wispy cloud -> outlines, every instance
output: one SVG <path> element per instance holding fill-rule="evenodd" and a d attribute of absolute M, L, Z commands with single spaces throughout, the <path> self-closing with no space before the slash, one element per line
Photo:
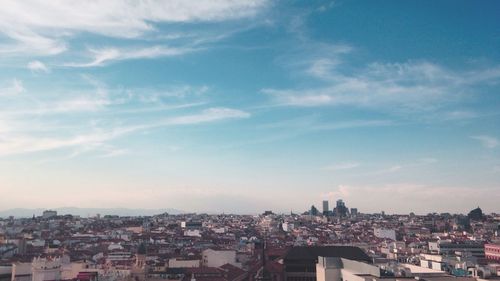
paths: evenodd
<path fill-rule="evenodd" d="M 20 1 L 3 1 L 0 13 L 0 31 L 14 42 L 9 45 L 0 46 L 0 53 L 17 55 L 21 54 L 40 55 L 51 55 L 58 54 L 67 50 L 66 38 L 78 32 L 85 32 L 119 38 L 137 38 L 149 33 L 156 32 L 156 23 L 215 22 L 252 17 L 267 5 L 267 0 L 245 0 L 241 1 L 219 0 L 185 1 L 181 0 L 136 2 L 117 0 L 101 0 L 89 2 L 75 1 L 57 1 L 49 3 L 40 0 Z"/>
<path fill-rule="evenodd" d="M 432 164 L 438 162 L 438 159 L 431 157 L 426 157 L 418 159 L 416 163 L 414 164 L 417 165 L 421 164 L 423 165 L 428 164 Z"/>
<path fill-rule="evenodd" d="M 126 149 L 119 149 L 113 148 L 109 149 L 109 148 L 105 150 L 99 157 L 103 158 L 107 158 L 121 156 L 129 153 L 130 152 Z"/>
<path fill-rule="evenodd" d="M 14 78 L 7 84 L 11 84 L 1 88 L 0 89 L 0 96 L 8 97 L 11 96 L 16 96 L 26 91 L 21 80 Z"/>
<path fill-rule="evenodd" d="M 323 198 L 323 200 L 337 200 L 341 198 L 348 198 L 350 195 L 350 191 L 348 190 L 352 188 L 351 187 L 346 185 L 339 185 L 335 190 L 331 191 L 321 194 L 321 198 Z"/>
<path fill-rule="evenodd" d="M 5 104 L 0 115 L 5 117 L 9 116 L 17 118 L 32 116 L 44 116 L 65 114 L 69 116 L 81 113 L 98 113 L 102 115 L 112 115 L 143 114 L 184 109 L 201 106 L 209 103 L 208 98 L 205 94 L 209 93 L 210 87 L 204 85 L 198 86 L 185 84 L 154 88 L 135 88 L 127 89 L 120 87 L 111 87 L 89 75 L 82 75 L 82 79 L 87 84 L 84 89 L 72 89 L 61 93 L 57 91 L 50 93 L 35 91 L 31 95 L 26 95 L 25 99 L 12 106 Z M 15 79 L 0 90 L 0 96 L 16 97 L 20 93 L 25 91 L 20 80 Z M 38 97 L 46 97 L 41 99 Z"/>
<path fill-rule="evenodd" d="M 379 174 L 394 173 L 399 171 L 404 167 L 400 165 L 394 165 L 387 168 L 378 171 L 374 174 Z"/>
<path fill-rule="evenodd" d="M 42 72 L 43 73 L 47 73 L 50 71 L 48 67 L 43 63 L 37 60 L 36 60 L 28 63 L 27 68 L 33 72 L 36 73 Z"/>
<path fill-rule="evenodd" d="M 323 170 L 332 171 L 347 170 L 359 167 L 360 165 L 360 163 L 354 162 L 342 162 L 344 163 L 340 163 L 331 165 L 324 167 L 323 166 Z"/>
<path fill-rule="evenodd" d="M 382 127 L 391 126 L 398 124 L 390 120 L 365 120 L 361 119 L 355 120 L 330 120 L 326 121 L 321 119 L 318 115 L 307 115 L 301 117 L 282 120 L 276 122 L 266 123 L 257 126 L 256 128 L 264 130 L 270 130 L 265 137 L 261 137 L 257 139 L 247 140 L 237 146 L 277 142 L 301 136 L 325 131 L 346 130 L 360 128 Z"/>
<path fill-rule="evenodd" d="M 344 121 L 332 122 L 320 124 L 312 125 L 311 128 L 313 130 L 333 130 L 348 129 L 368 127 L 378 127 L 391 126 L 397 124 L 391 120 L 346 120 Z"/>
<path fill-rule="evenodd" d="M 83 145 L 87 145 L 95 143 L 100 143 L 114 138 L 127 132 L 127 130 L 117 129 L 116 130 L 101 132 L 95 132 L 78 135 L 72 137 L 64 138 L 35 137 L 27 135 L 3 135 L 0 144 L 0 155 L 6 155 L 23 153 L 43 151 Z"/>
<path fill-rule="evenodd" d="M 473 111 L 469 110 L 453 110 L 455 111 L 445 112 L 444 114 L 444 118 L 447 120 L 460 120 L 476 118 L 481 115 Z"/>
<path fill-rule="evenodd" d="M 471 136 L 471 138 L 476 140 L 480 142 L 481 144 L 482 145 L 487 148 L 496 148 L 500 143 L 500 141 L 496 138 L 491 136 L 485 135 L 479 135 L 475 136 Z"/>
<path fill-rule="evenodd" d="M 374 63 L 352 74 L 343 74 L 331 68 L 336 64 L 320 59 L 313 63 L 307 73 L 317 78 L 328 82 L 327 86 L 310 88 L 292 89 L 263 89 L 262 92 L 273 98 L 276 103 L 285 106 L 310 107 L 321 106 L 347 106 L 376 109 L 387 111 L 427 111 L 436 109 L 444 104 L 459 100 L 464 93 L 463 89 L 467 89 L 471 86 L 486 81 L 500 81 L 500 73 L 489 69 L 468 73 L 455 73 L 438 65 L 427 62 L 410 62 L 399 64 L 390 64 Z M 449 117 L 463 117 L 470 114 L 462 112 L 456 112 Z"/>
<path fill-rule="evenodd" d="M 369 176 L 374 175 L 381 175 L 398 173 L 404 170 L 409 170 L 425 166 L 434 164 L 438 162 L 438 159 L 431 157 L 424 157 L 412 161 L 408 161 L 404 163 L 399 163 L 387 166 L 369 173 L 365 174 L 365 175 Z"/>
<path fill-rule="evenodd" d="M 337 130 L 358 128 L 367 127 L 379 127 L 396 125 L 395 121 L 384 119 L 365 119 L 343 120 L 330 120 L 326 121 L 321 119 L 319 115 L 307 115 L 302 117 L 287 119 L 276 122 L 263 124 L 259 126 L 259 128 L 270 129 L 280 129 L 288 128 L 303 129 L 307 131 Z"/>
<path fill-rule="evenodd" d="M 184 54 L 195 51 L 196 49 L 188 47 L 180 48 L 175 48 L 163 46 L 154 46 L 138 49 L 120 49 L 116 48 L 94 49 L 88 50 L 93 58 L 92 61 L 85 63 L 67 63 L 63 66 L 74 67 L 91 67 L 102 66 L 110 62 L 115 61 L 135 59 L 148 59 L 160 57 L 166 57 L 183 55 Z"/>
<path fill-rule="evenodd" d="M 450 109 L 455 105 L 470 98 L 475 93 L 478 86 L 493 85 L 500 82 L 500 69 L 499 65 L 480 68 L 475 67 L 470 70 L 455 70 L 428 60 L 410 60 L 392 63 L 373 61 L 362 65 L 350 63 L 356 60 L 356 49 L 352 46 L 344 44 L 327 44 L 307 37 L 307 30 L 301 28 L 297 35 L 298 41 L 294 48 L 280 58 L 277 62 L 286 68 L 299 81 L 295 87 L 281 88 L 264 88 L 260 91 L 270 98 L 274 106 L 303 107 L 347 107 L 364 110 L 374 110 L 386 113 L 398 113 L 407 117 L 416 116 L 423 118 L 420 113 L 424 112 L 428 113 L 442 111 L 448 112 L 439 116 L 440 120 L 462 120 L 468 118 L 473 118 L 477 115 L 466 107 L 459 110 Z"/>
<path fill-rule="evenodd" d="M 183 116 L 179 117 L 175 117 L 166 121 L 165 124 L 178 125 L 196 124 L 210 122 L 224 119 L 245 118 L 250 117 L 250 113 L 244 111 L 228 108 L 211 108 L 203 111 L 199 114 Z"/>
<path fill-rule="evenodd" d="M 103 143 L 125 135 L 156 128 L 181 125 L 192 125 L 208 123 L 229 119 L 238 119 L 250 117 L 250 113 L 235 109 L 227 108 L 210 108 L 202 111 L 197 114 L 186 115 L 168 118 L 152 123 L 131 124 L 127 126 L 119 126 L 108 128 L 95 128 L 88 132 L 82 133 L 67 137 L 39 137 L 28 134 L 19 134 L 7 131 L 0 135 L 0 155 L 5 155 L 44 151 L 72 147 L 83 147 L 83 151 L 92 150 L 96 148 L 106 148 L 110 146 L 103 146 Z M 105 156 L 114 156 L 125 151 L 113 149 L 107 149 Z"/>
<path fill-rule="evenodd" d="M 67 44 L 62 40 L 58 38 L 52 38 L 40 35 L 28 29 L 20 27 L 21 26 L 7 24 L 3 20 L 0 24 L 0 32 L 3 32 L 7 37 L 11 38 L 13 42 L 2 44 L 0 44 L 0 53 L 4 56 L 17 56 L 21 55 L 40 56 L 57 55 L 67 50 Z M 5 11 L 3 8 L 0 14 L 0 19 L 6 19 L 1 13 Z"/>

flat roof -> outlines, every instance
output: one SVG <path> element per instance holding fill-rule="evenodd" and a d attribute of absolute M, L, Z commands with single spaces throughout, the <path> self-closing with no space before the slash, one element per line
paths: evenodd
<path fill-rule="evenodd" d="M 410 269 L 412 273 L 444 273 L 444 271 L 427 268 L 405 263 L 406 264 L 400 264 L 403 266 Z"/>

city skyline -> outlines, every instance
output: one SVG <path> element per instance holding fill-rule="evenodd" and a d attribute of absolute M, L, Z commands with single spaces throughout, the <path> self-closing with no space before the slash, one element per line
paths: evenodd
<path fill-rule="evenodd" d="M 478 211 L 482 213 L 482 209 L 478 206 L 464 213 L 440 212 L 430 211 L 426 213 L 417 213 L 413 212 L 405 213 L 389 213 L 384 210 L 377 212 L 360 212 L 356 206 L 346 206 L 342 199 L 339 200 L 346 209 L 340 211 L 338 206 L 330 208 L 326 211 L 318 209 L 314 204 L 303 210 L 290 210 L 287 212 L 276 212 L 272 210 L 262 210 L 258 212 L 246 213 L 238 211 L 234 212 L 200 211 L 196 212 L 171 208 L 161 208 L 157 209 L 145 208 L 141 209 L 133 208 L 86 208 L 74 207 L 38 208 L 16 208 L 4 210 L 0 210 L 0 219 L 5 219 L 14 218 L 19 219 L 43 216 L 44 213 L 53 213 L 60 216 L 74 216 L 88 218 L 105 216 L 138 217 L 147 217 L 165 215 L 234 215 L 238 216 L 243 215 L 257 216 L 270 214 L 277 215 L 293 215 L 300 216 L 323 217 L 337 219 L 354 219 L 359 215 L 381 215 L 381 218 L 387 216 L 428 216 L 433 215 L 456 216 L 469 216 L 473 213 Z M 484 214 L 493 216 L 498 215 L 498 213 L 493 212 Z"/>
<path fill-rule="evenodd" d="M 234 1 L 78 1 L 27 1 L 3 1 L 0 14 L 0 209 L 61 207 L 153 209 L 170 208 L 196 212 L 258 213 L 269 209 L 281 213 L 306 211 L 313 203 L 320 211 L 322 200 L 330 200 L 330 210 L 338 198 L 366 213 L 424 213 L 435 212 L 466 213 L 479 205 L 485 213 L 500 212 L 500 43 L 499 2 L 443 1 L 436 3 L 416 1 L 289 1 L 248 0 Z"/>

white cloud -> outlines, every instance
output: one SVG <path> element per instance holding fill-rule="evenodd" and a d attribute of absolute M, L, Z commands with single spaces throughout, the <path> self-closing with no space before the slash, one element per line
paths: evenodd
<path fill-rule="evenodd" d="M 116 131 L 102 132 L 96 132 L 85 134 L 77 135 L 73 137 L 63 138 L 36 137 L 24 135 L 19 136 L 15 135 L 3 135 L 0 144 L 0 155 L 6 155 L 24 153 L 42 151 L 64 148 L 103 142 L 109 140 L 126 132 L 127 131 L 114 130 Z"/>
<path fill-rule="evenodd" d="M 448 80 L 447 75 L 438 75 L 445 72 L 438 67 L 425 63 L 408 63 L 406 64 L 391 64 L 387 65 L 373 64 L 362 71 L 350 76 L 334 73 L 329 74 L 330 83 L 327 87 L 288 90 L 264 89 L 263 92 L 273 97 L 281 104 L 295 106 L 319 106 L 330 105 L 335 106 L 346 105 L 364 107 L 391 107 L 395 106 L 416 109 L 431 107 L 438 101 L 442 100 L 449 93 L 449 89 L 443 85 L 444 80 Z M 327 75 L 323 70 L 321 74 L 315 73 L 319 78 Z M 434 80 L 440 79 L 439 84 Z"/>
<path fill-rule="evenodd" d="M 125 149 L 116 149 L 112 148 L 114 149 L 109 149 L 105 151 L 104 152 L 103 154 L 98 157 L 105 158 L 115 157 L 119 156 L 124 155 L 129 153 L 129 151 Z"/>
<path fill-rule="evenodd" d="M 54 104 L 48 108 L 41 108 L 33 112 L 40 113 L 63 113 L 61 112 L 73 113 L 83 111 L 96 111 L 104 108 L 113 102 L 106 98 L 101 98 L 89 97 L 81 96 L 83 97 L 78 97 L 71 99 L 59 101 Z"/>
<path fill-rule="evenodd" d="M 16 30 L 20 26 L 13 26 L 5 25 L 5 22 L 1 21 L 2 17 L 1 13 L 3 9 L 0 12 L 0 33 L 3 32 L 7 37 L 11 38 L 14 42 L 0 45 L 0 54 L 5 56 L 12 55 L 32 55 L 36 56 L 55 55 L 63 52 L 67 50 L 67 47 L 65 42 L 58 38 L 52 38 L 40 35 L 28 30 Z"/>
<path fill-rule="evenodd" d="M 39 61 L 35 60 L 28 63 L 27 68 L 33 72 L 42 72 L 47 73 L 49 72 L 49 68 L 43 63 Z"/>
<path fill-rule="evenodd" d="M 309 75 L 324 79 L 329 79 L 334 68 L 340 65 L 340 61 L 336 59 L 328 58 L 321 58 L 312 62 L 310 67 L 306 71 Z"/>
<path fill-rule="evenodd" d="M 330 122 L 326 124 L 311 125 L 310 129 L 315 130 L 333 130 L 346 129 L 366 127 L 373 127 L 390 126 L 396 124 L 390 120 L 346 120 L 348 121 Z"/>
<path fill-rule="evenodd" d="M 109 146 L 103 146 L 103 143 L 125 135 L 156 128 L 181 125 L 190 125 L 207 123 L 230 119 L 249 118 L 250 114 L 240 110 L 228 108 L 209 108 L 196 114 L 173 117 L 158 121 L 157 123 L 137 124 L 132 124 L 127 126 L 104 128 L 93 128 L 91 131 L 83 133 L 76 133 L 72 136 L 66 137 L 46 137 L 34 136 L 28 133 L 20 135 L 12 131 L 0 132 L 0 155 L 5 155 L 34 152 L 52 150 L 71 147 L 83 147 L 83 151 L 91 150 L 95 150 L 96 147 L 106 148 Z M 126 152 L 112 148 L 106 150 L 104 155 L 111 156 L 115 156 Z M 81 153 L 80 150 L 76 153 Z"/>
<path fill-rule="evenodd" d="M 310 55 L 314 59 L 307 59 L 297 63 L 301 68 L 297 70 L 302 74 L 320 80 L 317 86 L 285 89 L 267 88 L 260 90 L 265 94 L 271 97 L 276 105 L 283 106 L 308 107 L 327 106 L 347 106 L 385 111 L 407 113 L 438 110 L 463 99 L 476 85 L 500 81 L 500 68 L 496 67 L 482 70 L 456 72 L 434 63 L 423 61 L 411 61 L 404 63 L 372 63 L 358 69 L 349 68 L 348 72 L 343 65 L 344 57 L 348 52 L 333 55 L 321 49 Z M 472 112 L 463 110 L 449 112 L 446 120 L 471 118 L 475 116 Z"/>
<path fill-rule="evenodd" d="M 493 148 L 497 147 L 500 143 L 500 141 L 496 138 L 491 136 L 485 135 L 478 135 L 476 136 L 471 136 L 471 138 L 479 141 L 484 147 L 489 148 Z"/>
<path fill-rule="evenodd" d="M 332 171 L 346 170 L 355 168 L 360 166 L 360 164 L 356 162 L 343 162 L 345 163 L 340 163 L 332 165 L 327 166 L 323 168 L 323 170 Z"/>
<path fill-rule="evenodd" d="M 156 30 L 155 24 L 163 22 L 209 22 L 230 20 L 251 17 L 258 13 L 266 4 L 266 0 L 244 0 L 240 1 L 224 0 L 208 0 L 190 1 L 180 0 L 162 1 L 158 0 L 140 1 L 108 0 L 84 1 L 69 1 L 57 0 L 49 2 L 38 0 L 17 1 L 13 0 L 4 0 L 0 12 L 0 31 L 15 42 L 9 45 L 0 46 L 0 53 L 6 54 L 10 53 L 15 54 L 52 55 L 60 53 L 67 49 L 64 39 L 78 32 L 86 32 L 120 38 L 136 38 Z"/>
<path fill-rule="evenodd" d="M 189 52 L 195 51 L 196 49 L 187 47 L 181 48 L 174 48 L 163 46 L 155 46 L 139 49 L 120 49 L 116 48 L 94 49 L 90 49 L 91 56 L 93 57 L 92 61 L 85 63 L 67 63 L 63 66 L 76 67 L 91 67 L 102 66 L 109 62 L 114 61 L 134 59 L 138 59 L 162 57 L 177 56 L 185 54 Z"/>
<path fill-rule="evenodd" d="M 5 96 L 3 97 L 12 96 L 16 96 L 26 91 L 21 80 L 14 78 L 15 79 L 11 80 L 10 85 L 6 87 L 2 88 L 0 88 L 0 96 Z"/>
<path fill-rule="evenodd" d="M 192 124 L 196 124 L 210 122 L 224 119 L 245 118 L 251 117 L 249 113 L 239 110 L 227 108 L 211 108 L 203 111 L 199 114 L 176 117 L 169 119 L 164 123 L 174 125 Z"/>
<path fill-rule="evenodd" d="M 439 161 L 438 160 L 438 159 L 430 157 L 426 157 L 418 159 L 417 163 L 414 165 L 419 165 L 419 164 L 423 165 L 428 164 L 433 164 Z"/>
<path fill-rule="evenodd" d="M 403 167 L 400 165 L 396 165 L 392 166 L 382 171 L 388 173 L 393 173 L 398 171 L 402 169 Z"/>
<path fill-rule="evenodd" d="M 399 164 L 395 164 L 375 171 L 370 173 L 365 174 L 368 175 L 377 175 L 390 174 L 399 172 L 403 170 L 410 170 L 437 163 L 438 159 L 431 157 L 424 157 L 405 163 Z"/>
<path fill-rule="evenodd" d="M 365 119 L 343 120 L 321 120 L 318 115 L 307 115 L 296 118 L 287 119 L 271 123 L 266 123 L 258 126 L 258 128 L 269 129 L 285 129 L 288 131 L 292 129 L 300 130 L 304 133 L 309 133 L 312 131 L 335 130 L 339 130 L 356 128 L 367 127 L 375 127 L 390 126 L 395 124 L 392 120 L 376 119 L 371 119 L 369 120 Z"/>
<path fill-rule="evenodd" d="M 346 185 L 339 185 L 336 189 L 336 190 L 324 193 L 320 196 L 325 200 L 334 200 L 334 201 L 339 199 L 344 198 L 344 199 L 350 197 L 350 193 L 349 189 L 352 188 Z"/>
<path fill-rule="evenodd" d="M 409 166 L 407 166 L 396 164 L 398 165 L 394 165 L 377 170 L 373 172 L 372 172 L 365 174 L 369 176 L 374 175 L 379 175 L 390 174 L 398 172 L 407 167 Z"/>
<path fill-rule="evenodd" d="M 464 110 L 456 110 L 454 111 L 447 112 L 444 114 L 444 118 L 447 120 L 457 120 L 470 119 L 478 117 L 478 115 L 476 112 Z"/>

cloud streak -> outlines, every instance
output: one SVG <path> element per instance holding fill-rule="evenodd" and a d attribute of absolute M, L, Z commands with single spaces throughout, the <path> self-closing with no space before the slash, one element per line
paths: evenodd
<path fill-rule="evenodd" d="M 323 170 L 330 171 L 334 171 L 348 170 L 356 168 L 360 166 L 360 163 L 354 162 L 343 162 L 345 163 L 340 163 L 327 166 L 323 168 Z"/>
<path fill-rule="evenodd" d="M 43 63 L 37 60 L 36 60 L 28 63 L 27 68 L 33 72 L 34 73 L 46 73 L 50 72 L 49 68 Z"/>
<path fill-rule="evenodd" d="M 466 96 L 473 92 L 473 87 L 500 82 L 500 67 L 495 67 L 479 70 L 458 72 L 450 70 L 437 64 L 425 61 L 410 61 L 403 63 L 371 63 L 348 74 L 344 73 L 342 68 L 345 64 L 345 56 L 352 54 L 350 52 L 334 55 L 323 56 L 321 49 L 314 60 L 306 60 L 306 71 L 298 70 L 305 77 L 317 79 L 320 86 L 282 89 L 272 88 L 265 88 L 260 91 L 271 98 L 275 105 L 297 107 L 335 107 L 346 106 L 354 108 L 401 113 L 431 112 L 459 102 Z M 455 111 L 448 114 L 448 120 L 470 118 L 474 116 L 470 111 Z"/>
<path fill-rule="evenodd" d="M 164 119 L 154 123 L 133 125 L 103 129 L 97 128 L 92 130 L 91 132 L 83 133 L 69 137 L 36 137 L 24 134 L 20 135 L 10 132 L 0 132 L 0 155 L 6 155 L 35 152 L 45 151 L 71 147 L 98 147 L 106 142 L 122 136 L 138 132 L 161 127 L 188 125 L 193 125 L 210 123 L 223 120 L 249 118 L 250 113 L 235 109 L 218 107 L 206 109 L 196 114 L 186 115 Z M 108 151 L 106 155 L 111 156 L 117 155 L 114 150 Z"/>
<path fill-rule="evenodd" d="M 92 67 L 103 66 L 113 61 L 129 60 L 134 59 L 150 59 L 160 57 L 168 57 L 177 56 L 196 51 L 197 49 L 188 47 L 180 48 L 175 48 L 163 46 L 154 46 L 150 47 L 137 49 L 122 49 L 116 48 L 94 49 L 88 50 L 93 58 L 92 61 L 85 63 L 69 63 L 63 64 L 63 66 L 72 67 Z"/>
<path fill-rule="evenodd" d="M 471 136 L 471 138 L 480 142 L 482 146 L 492 149 L 495 148 L 500 145 L 500 141 L 496 138 L 491 136 L 485 135 L 479 135 L 475 136 Z"/>
<path fill-rule="evenodd" d="M 25 90 L 25 89 L 22 81 L 16 78 L 15 78 L 10 81 L 9 85 L 3 88 L 0 88 L 0 97 L 9 97 L 16 96 L 26 91 Z"/>
<path fill-rule="evenodd" d="M 49 3 L 39 0 L 17 1 L 6 0 L 2 2 L 2 8 L 0 12 L 0 32 L 12 40 L 11 44 L 0 46 L 0 53 L 15 55 L 25 54 L 36 55 L 52 55 L 59 54 L 67 50 L 66 39 L 77 33 L 84 32 L 118 38 L 137 38 L 157 31 L 155 24 L 160 23 L 181 23 L 216 22 L 253 17 L 268 4 L 265 0 L 245 0 L 241 1 L 219 0 L 183 1 L 184 0 L 162 1 L 153 0 L 137 2 L 133 1 L 114 0 L 80 1 L 56 1 Z"/>

